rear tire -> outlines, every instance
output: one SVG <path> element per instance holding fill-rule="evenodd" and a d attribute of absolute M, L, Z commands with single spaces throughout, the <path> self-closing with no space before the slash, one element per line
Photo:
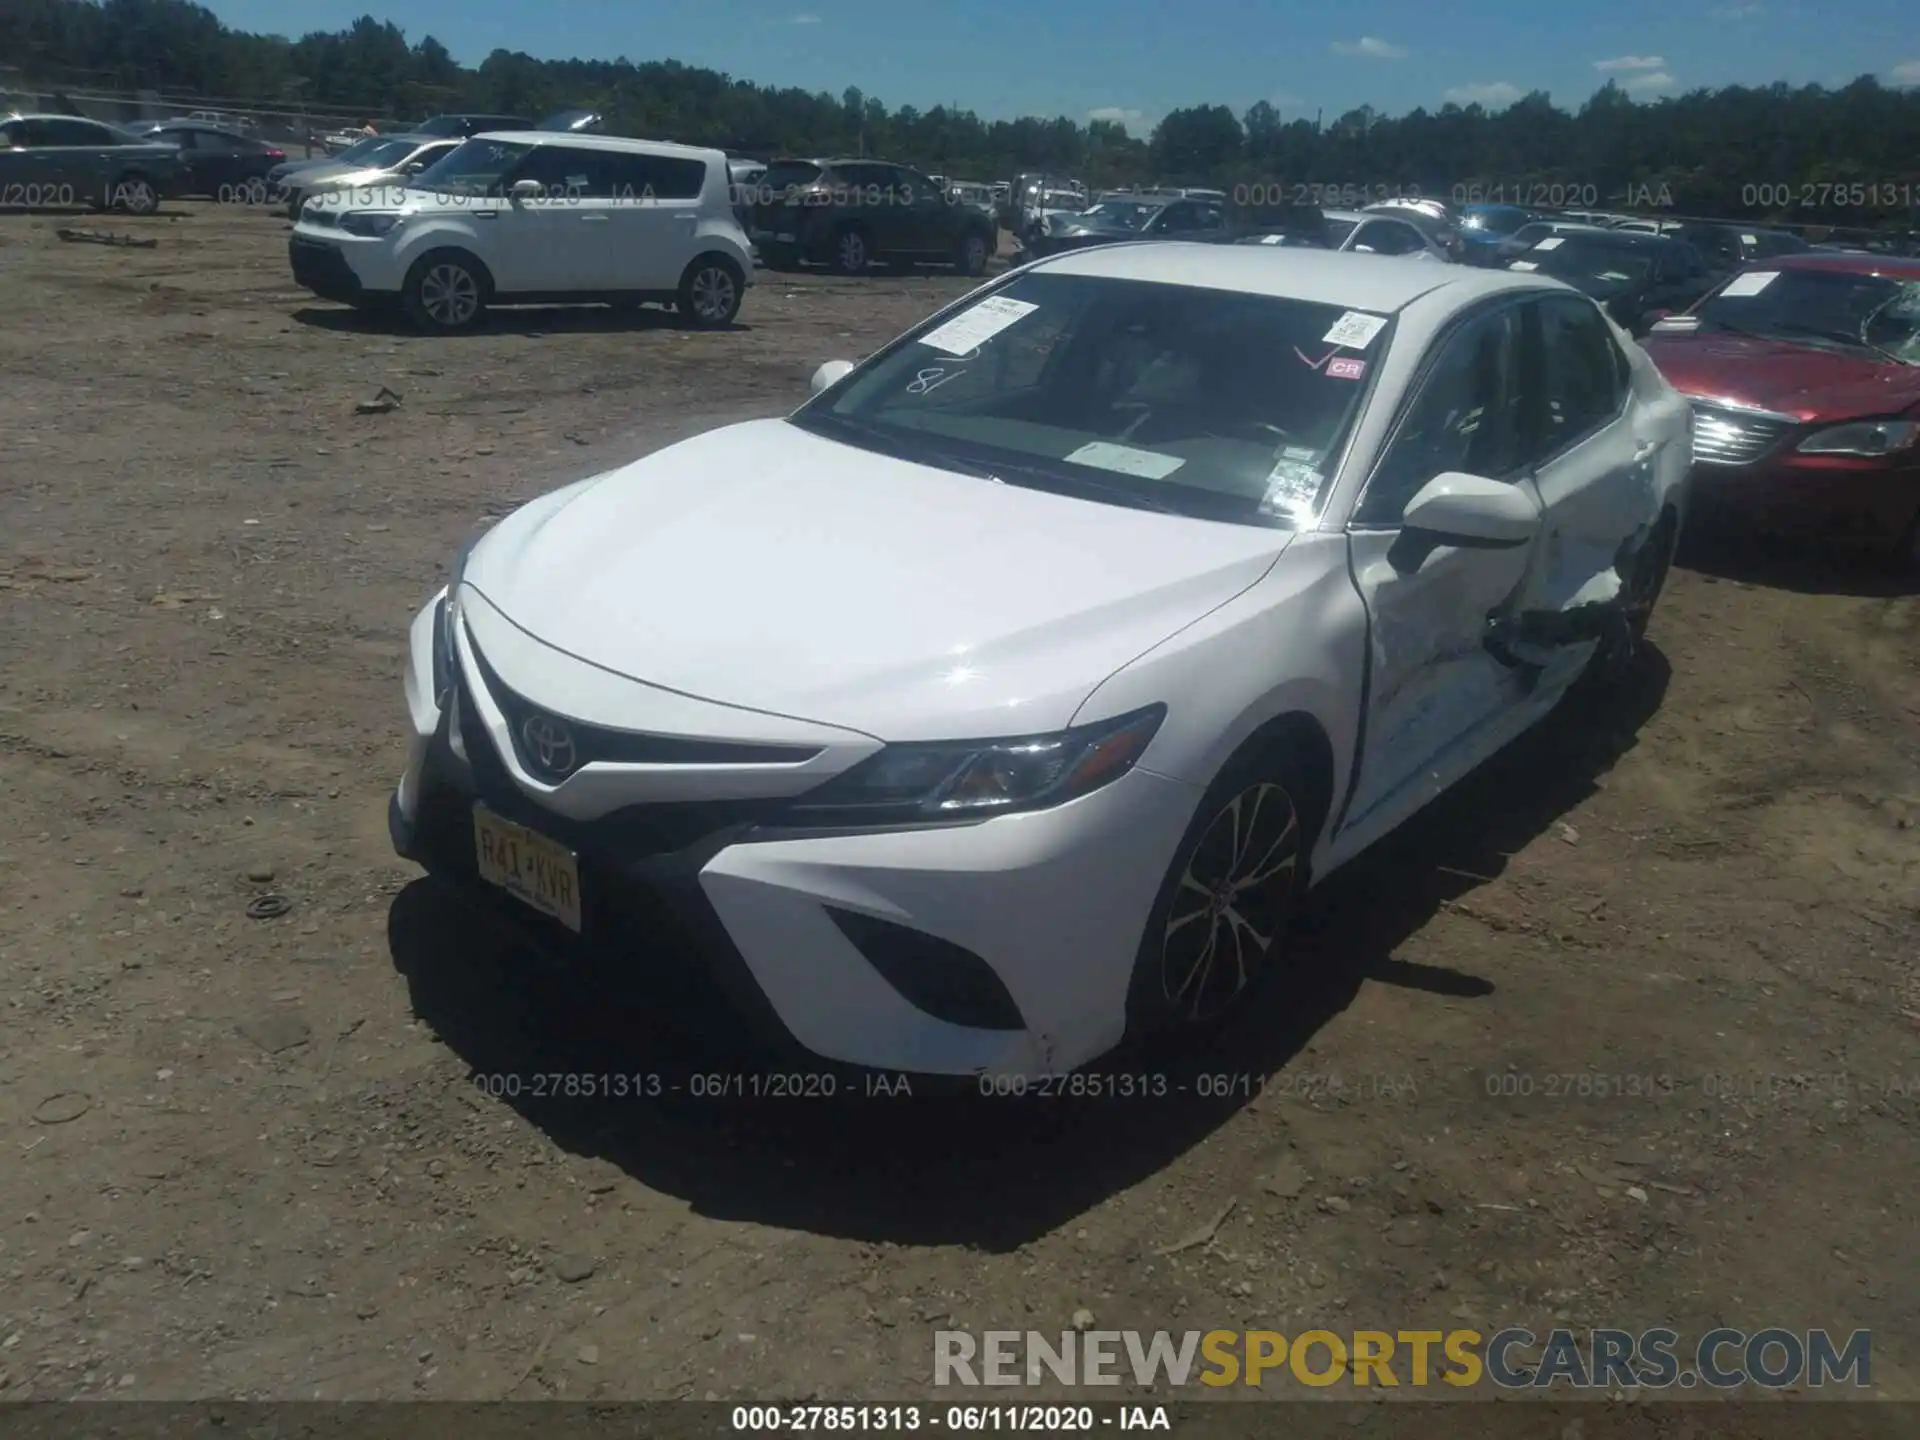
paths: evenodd
<path fill-rule="evenodd" d="M 483 267 L 471 257 L 456 251 L 439 251 L 423 257 L 412 267 L 401 294 L 408 315 L 426 329 L 449 333 L 473 328 L 485 315 L 491 282 Z"/>
<path fill-rule="evenodd" d="M 160 203 L 159 191 L 154 182 L 144 175 L 134 172 L 119 176 L 114 181 L 108 195 L 108 208 L 133 216 L 144 217 L 156 213 Z"/>
<path fill-rule="evenodd" d="M 706 255 L 695 258 L 681 278 L 676 305 L 679 314 L 685 323 L 699 329 L 724 329 L 732 324 L 742 305 L 744 281 L 738 266 L 724 256 Z"/>
<path fill-rule="evenodd" d="M 1174 855 L 1144 929 L 1128 992 L 1129 1035 L 1181 1034 L 1198 1037 L 1214 1029 L 1270 975 L 1283 968 L 1320 820 L 1314 798 L 1326 787 L 1314 785 L 1307 766 L 1291 755 L 1258 749 L 1234 759 L 1209 787 Z"/>
<path fill-rule="evenodd" d="M 873 255 L 871 244 L 866 232 L 858 226 L 847 226 L 835 234 L 833 245 L 833 261 L 835 270 L 842 275 L 857 276 L 864 274 L 871 266 Z"/>

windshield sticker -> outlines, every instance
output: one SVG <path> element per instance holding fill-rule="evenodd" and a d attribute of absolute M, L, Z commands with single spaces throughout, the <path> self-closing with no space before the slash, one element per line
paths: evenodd
<path fill-rule="evenodd" d="M 1777 271 L 1748 272 L 1733 277 L 1720 292 L 1721 297 L 1728 298 L 1750 297 L 1761 292 L 1779 276 Z"/>
<path fill-rule="evenodd" d="M 1096 441 L 1082 446 L 1064 457 L 1066 461 L 1129 475 L 1152 479 L 1164 479 L 1185 465 L 1184 459 L 1114 443 Z"/>
<path fill-rule="evenodd" d="M 1742 233 L 1740 239 L 1743 244 L 1753 246 L 1757 246 L 1759 242 L 1757 234 L 1749 233 Z"/>
<path fill-rule="evenodd" d="M 1282 459 L 1271 470 L 1259 509 L 1264 514 L 1295 520 L 1308 513 L 1319 493 L 1324 478 L 1318 470 L 1300 461 Z"/>
<path fill-rule="evenodd" d="M 1365 349 L 1387 325 L 1385 317 L 1358 311 L 1346 311 L 1323 337 L 1323 343 L 1348 348 Z"/>
<path fill-rule="evenodd" d="M 1537 263 L 1523 260 L 1513 261 L 1509 268 L 1513 271 L 1530 273 L 1538 270 Z"/>
<path fill-rule="evenodd" d="M 1265 245 L 1284 245 L 1287 239 L 1286 235 L 1278 234 L 1262 236 L 1258 243 Z"/>
<path fill-rule="evenodd" d="M 1653 324 L 1652 330 L 1657 333 L 1691 332 L 1698 329 L 1701 322 L 1699 316 L 1684 315 L 1664 317 Z"/>
<path fill-rule="evenodd" d="M 1564 243 L 1564 237 L 1556 237 L 1543 238 L 1533 247 L 1537 250 L 1544 251 L 1556 249 Z"/>
<path fill-rule="evenodd" d="M 1319 459 L 1319 451 L 1310 447 L 1296 446 L 1286 446 L 1282 452 L 1283 459 L 1306 463 L 1310 465 Z"/>
<path fill-rule="evenodd" d="M 1329 377 L 1350 380 L 1361 380 L 1367 371 L 1367 361 L 1345 357 L 1333 359 L 1329 364 L 1326 372 Z"/>
<path fill-rule="evenodd" d="M 1037 309 L 1037 304 L 1001 297 L 991 297 L 981 302 L 920 338 L 920 343 L 957 356 L 969 355 L 980 346 Z"/>

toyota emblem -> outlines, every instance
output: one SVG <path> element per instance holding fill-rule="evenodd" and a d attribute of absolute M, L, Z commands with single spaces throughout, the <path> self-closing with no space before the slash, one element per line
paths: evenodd
<path fill-rule="evenodd" d="M 578 763 L 575 743 L 571 730 L 564 722 L 546 714 L 535 714 L 526 718 L 521 724 L 521 734 L 532 768 L 559 779 L 572 772 Z"/>

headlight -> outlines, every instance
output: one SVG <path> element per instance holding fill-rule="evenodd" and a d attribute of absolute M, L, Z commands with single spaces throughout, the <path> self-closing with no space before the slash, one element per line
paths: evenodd
<path fill-rule="evenodd" d="M 1145 750 L 1166 715 L 1165 706 L 1157 705 L 1116 718 L 1047 735 L 988 741 L 893 744 L 798 800 L 795 808 L 812 820 L 830 822 L 839 817 L 857 823 L 971 818 L 1053 806 L 1094 791 L 1128 773 Z"/>
<path fill-rule="evenodd" d="M 1849 423 L 1817 432 L 1798 445 L 1801 453 L 1881 456 L 1912 447 L 1920 437 L 1920 423 L 1898 420 L 1881 420 Z"/>
<path fill-rule="evenodd" d="M 480 537 L 476 535 L 461 546 L 454 559 L 445 593 L 436 615 L 432 664 L 436 705 L 443 709 L 458 669 L 456 634 L 459 623 L 459 592 L 468 560 Z"/>
<path fill-rule="evenodd" d="M 368 213 L 352 213 L 342 218 L 340 228 L 348 233 L 371 238 L 381 237 L 387 234 L 401 222 L 402 218 L 399 214 Z"/>

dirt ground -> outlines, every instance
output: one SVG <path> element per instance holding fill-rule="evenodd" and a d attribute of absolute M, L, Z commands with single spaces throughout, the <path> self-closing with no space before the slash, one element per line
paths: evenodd
<path fill-rule="evenodd" d="M 732 334 L 587 311 L 512 313 L 465 338 L 422 338 L 313 301 L 290 284 L 279 218 L 180 206 L 180 215 L 109 227 L 159 238 L 152 250 L 60 243 L 57 216 L 0 216 L 0 1396 L 11 1398 L 931 1398 L 933 1328 L 1063 1329 L 1084 1308 L 1105 1328 L 1627 1326 L 1870 1329 L 1879 1391 L 1920 1397 L 1920 602 L 1831 564 L 1718 558 L 1674 576 L 1632 693 L 1608 714 L 1563 714 L 1315 896 L 1298 983 L 1276 989 L 1159 1100 L 510 1101 L 474 1077 L 735 1066 L 723 1018 L 671 1002 L 674 954 L 584 973 L 552 968 L 390 854 L 384 806 L 402 763 L 404 627 L 477 521 L 712 424 L 791 408 L 820 360 L 861 355 L 960 290 L 953 277 L 760 277 Z M 391 414 L 356 413 L 381 385 L 403 397 Z M 284 915 L 248 918 L 259 894 L 285 896 Z"/>

